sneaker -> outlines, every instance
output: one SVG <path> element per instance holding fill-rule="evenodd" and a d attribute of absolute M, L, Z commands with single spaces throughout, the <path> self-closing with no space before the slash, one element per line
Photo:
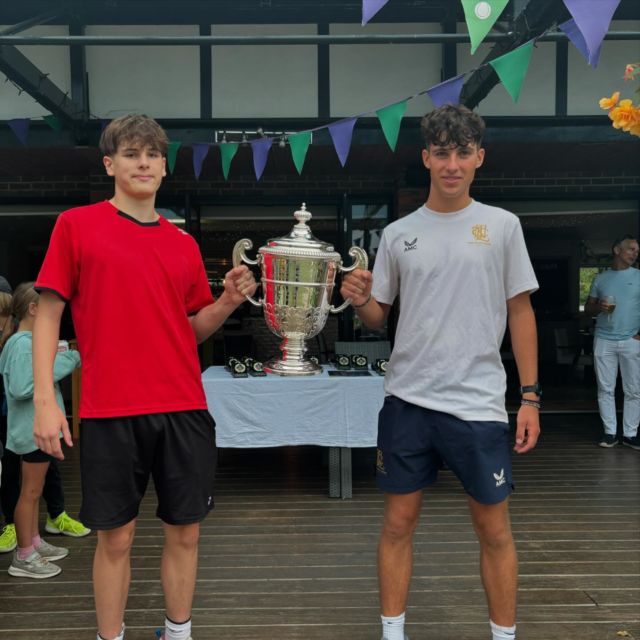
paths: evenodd
<path fill-rule="evenodd" d="M 86 536 L 91 533 L 91 529 L 87 528 L 80 522 L 72 518 L 64 511 L 55 519 L 51 519 L 48 515 L 45 527 L 45 531 L 52 534 L 63 534 L 68 536 L 77 538 Z"/>
<path fill-rule="evenodd" d="M 616 435 L 610 434 L 604 434 L 602 438 L 598 442 L 598 446 L 605 448 L 611 448 L 617 445 L 618 441 Z"/>
<path fill-rule="evenodd" d="M 155 633 L 157 640 L 162 640 L 164 639 L 164 635 L 162 631 L 159 628 Z M 192 637 L 190 637 L 186 640 L 193 640 Z"/>
<path fill-rule="evenodd" d="M 37 547 L 36 550 L 41 557 L 46 559 L 50 561 L 56 560 L 60 560 L 64 558 L 68 555 L 69 551 L 67 548 L 61 547 L 57 547 L 48 543 L 44 540 L 42 540 L 40 546 Z"/>
<path fill-rule="evenodd" d="M 24 577 L 38 579 L 43 579 L 53 577 L 59 574 L 63 570 L 58 566 L 51 563 L 40 555 L 36 550 L 26 559 L 21 561 L 18 557 L 17 552 L 14 552 L 14 556 L 7 573 L 15 577 Z"/>
<path fill-rule="evenodd" d="M 640 436 L 637 435 L 631 438 L 627 437 L 623 437 L 622 444 L 636 450 L 640 450 Z"/>
<path fill-rule="evenodd" d="M 3 532 L 0 536 L 0 553 L 7 553 L 13 551 L 17 546 L 17 539 L 16 532 L 14 524 L 8 524 L 3 528 Z"/>

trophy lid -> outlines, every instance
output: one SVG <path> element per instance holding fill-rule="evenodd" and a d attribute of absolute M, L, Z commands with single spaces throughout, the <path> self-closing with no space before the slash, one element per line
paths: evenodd
<path fill-rule="evenodd" d="M 306 204 L 302 203 L 301 209 L 294 212 L 294 216 L 297 221 L 288 235 L 278 238 L 268 240 L 266 244 L 258 250 L 262 254 L 266 253 L 276 256 L 285 256 L 311 258 L 317 258 L 327 261 L 341 261 L 340 254 L 335 251 L 333 246 L 316 238 L 312 233 L 307 223 L 312 217 L 311 212 L 306 209 Z"/>

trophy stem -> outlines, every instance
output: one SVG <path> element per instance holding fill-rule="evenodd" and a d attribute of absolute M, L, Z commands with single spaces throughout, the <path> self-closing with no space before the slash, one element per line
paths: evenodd
<path fill-rule="evenodd" d="M 304 333 L 288 333 L 281 343 L 280 348 L 282 354 L 282 358 L 275 358 L 265 363 L 264 370 L 270 373 L 281 375 L 314 375 L 322 372 L 322 367 L 308 360 L 304 357 L 307 350 Z"/>

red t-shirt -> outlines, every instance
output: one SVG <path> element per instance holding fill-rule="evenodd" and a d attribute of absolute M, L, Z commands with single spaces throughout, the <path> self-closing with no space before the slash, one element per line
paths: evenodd
<path fill-rule="evenodd" d="M 35 285 L 38 290 L 52 290 L 70 304 L 82 363 L 82 382 L 80 416 L 84 418 L 116 417 L 207 408 L 200 372 L 196 341 L 188 316 L 213 302 L 199 249 L 194 239 L 162 217 L 155 223 L 141 223 L 119 211 L 107 201 L 98 204 L 67 210 L 58 217 L 46 256 Z"/>

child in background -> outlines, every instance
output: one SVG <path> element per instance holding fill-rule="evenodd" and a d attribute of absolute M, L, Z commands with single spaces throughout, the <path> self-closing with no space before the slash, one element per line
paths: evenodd
<path fill-rule="evenodd" d="M 61 568 L 49 561 L 62 559 L 68 555 L 68 549 L 51 545 L 40 538 L 38 526 L 38 507 L 51 457 L 37 448 L 33 436 L 34 409 L 33 404 L 32 332 L 38 307 L 39 295 L 33 287 L 33 283 L 23 283 L 16 288 L 12 302 L 12 315 L 19 322 L 16 333 L 3 337 L 0 365 L 8 407 L 8 427 L 6 449 L 22 456 L 22 482 L 19 500 L 15 512 L 15 521 L 18 545 L 8 572 L 12 576 L 42 579 L 52 577 L 60 573 Z M 56 355 L 54 366 L 55 400 L 64 413 L 64 406 L 58 383 L 63 378 L 70 374 L 80 363 L 79 352 L 67 350 Z"/>

